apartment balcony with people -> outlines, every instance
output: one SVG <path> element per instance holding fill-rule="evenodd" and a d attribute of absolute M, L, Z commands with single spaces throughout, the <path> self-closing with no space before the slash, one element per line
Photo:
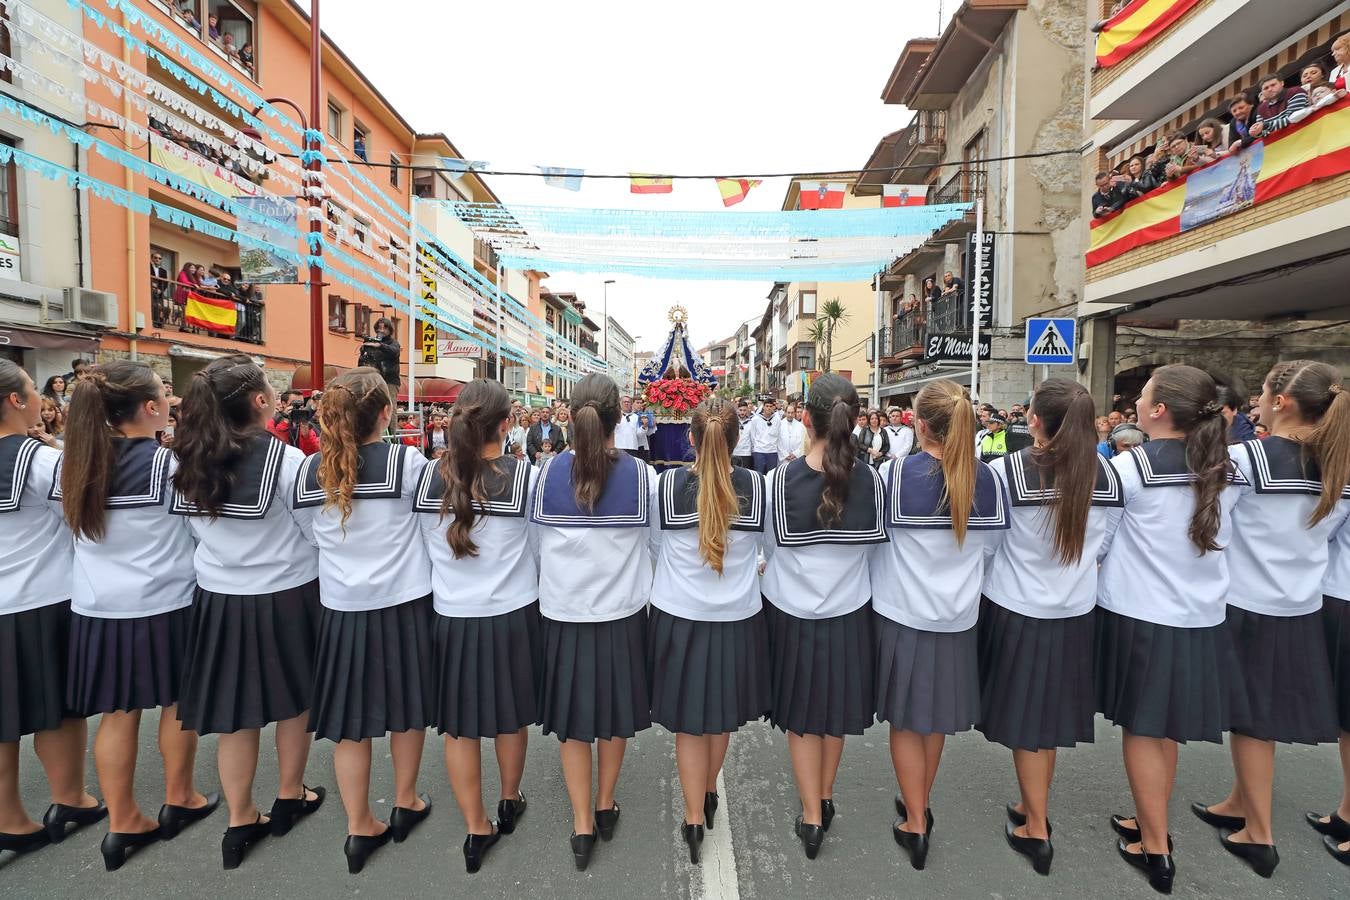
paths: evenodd
<path fill-rule="evenodd" d="M 201 263 L 189 259 L 183 251 L 152 244 L 150 258 L 151 325 L 154 330 L 205 336 L 260 345 L 265 342 L 265 307 L 262 289 L 243 280 L 239 266 Z"/>
<path fill-rule="evenodd" d="M 149 5 L 159 8 L 182 30 L 197 37 L 221 63 L 257 82 L 257 37 L 258 4 L 249 0 L 148 0 Z"/>

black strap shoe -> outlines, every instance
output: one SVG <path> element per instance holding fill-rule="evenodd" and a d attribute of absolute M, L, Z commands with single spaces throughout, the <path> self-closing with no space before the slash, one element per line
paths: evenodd
<path fill-rule="evenodd" d="M 517 820 L 523 815 L 527 807 L 527 802 L 523 791 L 518 790 L 516 799 L 500 800 L 497 810 L 497 831 L 503 835 L 508 835 L 514 832 Z"/>
<path fill-rule="evenodd" d="M 1227 829 L 1231 831 L 1240 831 L 1246 827 L 1245 817 L 1228 816 L 1212 812 L 1207 805 L 1194 801 L 1190 806 L 1191 812 L 1207 824 L 1220 829 Z"/>
<path fill-rule="evenodd" d="M 1343 864 L 1350 865 L 1350 849 L 1342 850 L 1339 845 L 1341 842 L 1330 836 L 1323 836 L 1323 843 L 1328 852 L 1336 859 Z"/>
<path fill-rule="evenodd" d="M 158 818 L 160 835 L 163 840 L 173 840 L 184 829 L 210 816 L 220 804 L 220 795 L 217 791 L 205 796 L 206 803 L 199 807 L 188 807 L 165 804 L 161 808 Z"/>
<path fill-rule="evenodd" d="M 56 844 L 61 843 L 70 832 L 98 822 L 107 817 L 108 812 L 105 804 L 101 801 L 92 807 L 82 807 L 52 804 L 44 814 L 43 824 L 51 843 Z"/>
<path fill-rule="evenodd" d="M 389 830 L 395 843 L 401 843 L 406 840 L 414 828 L 428 818 L 432 809 L 432 800 L 428 794 L 420 793 L 418 797 L 424 805 L 422 809 L 416 810 L 400 807 L 394 807 L 389 822 Z"/>
<path fill-rule="evenodd" d="M 1337 843 L 1350 840 L 1350 823 L 1343 819 L 1335 812 L 1330 813 L 1327 821 L 1323 823 L 1321 814 L 1309 811 L 1305 816 L 1305 821 L 1313 828 L 1320 833 L 1334 838 Z"/>
<path fill-rule="evenodd" d="M 311 788 L 302 784 L 302 797 L 295 799 L 275 799 L 269 816 L 272 835 L 278 837 L 285 836 L 299 820 L 317 811 L 322 805 L 326 796 L 326 790 L 322 787 Z M 316 795 L 314 800 L 308 799 L 308 794 L 312 792 Z"/>
<path fill-rule="evenodd" d="M 1220 831 L 1220 843 L 1229 852 L 1243 860 L 1261 877 L 1270 878 L 1279 863 L 1279 857 L 1275 846 L 1271 844 L 1260 844 L 1232 841 L 1233 831 L 1225 829 Z"/>
<path fill-rule="evenodd" d="M 597 831 L 589 834 L 580 834 L 572 833 L 570 842 L 575 864 L 578 871 L 586 871 L 598 838 Z"/>
<path fill-rule="evenodd" d="M 1041 875 L 1049 875 L 1053 856 L 1053 849 L 1050 840 L 1017 835 L 1015 829 L 1019 827 L 1008 821 L 1005 827 L 1005 836 L 1009 845 L 1014 851 L 1027 857 L 1031 860 L 1034 871 Z"/>
<path fill-rule="evenodd" d="M 499 841 L 501 834 L 499 822 L 489 820 L 489 825 L 491 830 L 489 834 L 483 835 L 467 834 L 463 846 L 463 851 L 467 873 L 473 874 L 478 872 L 489 849 Z"/>
<path fill-rule="evenodd" d="M 242 863 L 248 849 L 273 833 L 271 822 L 264 822 L 260 812 L 257 821 L 249 825 L 227 827 L 221 844 L 223 866 L 225 870 L 237 869 Z"/>
<path fill-rule="evenodd" d="M 619 804 L 616 800 L 610 810 L 594 810 L 595 824 L 601 838 L 607 842 L 613 839 L 614 834 L 621 812 Z"/>
<path fill-rule="evenodd" d="M 1118 842 L 1118 853 L 1128 864 L 1145 872 L 1148 876 L 1150 886 L 1159 893 L 1170 894 L 1171 892 L 1176 870 L 1170 854 L 1150 854 L 1141 849 L 1137 854 L 1128 850 L 1128 843 L 1123 839 Z"/>

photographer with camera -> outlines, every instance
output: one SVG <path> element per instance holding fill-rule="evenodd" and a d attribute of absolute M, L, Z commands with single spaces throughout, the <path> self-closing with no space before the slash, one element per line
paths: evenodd
<path fill-rule="evenodd" d="M 306 402 L 301 391 L 289 390 L 282 393 L 279 399 L 277 411 L 267 423 L 267 430 L 279 439 L 295 446 L 308 456 L 318 452 L 320 448 L 319 432 L 315 422 L 314 410 Z"/>
<path fill-rule="evenodd" d="M 358 359 L 358 366 L 370 367 L 377 370 L 391 390 L 391 396 L 396 397 L 401 382 L 399 365 L 402 346 L 395 338 L 393 324 L 389 318 L 381 317 L 375 322 L 373 335 L 365 339 L 360 348 Z"/>

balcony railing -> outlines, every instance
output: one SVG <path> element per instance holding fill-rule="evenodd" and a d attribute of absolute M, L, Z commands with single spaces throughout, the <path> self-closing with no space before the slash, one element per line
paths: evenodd
<path fill-rule="evenodd" d="M 257 289 L 250 288 L 247 296 L 186 284 L 171 280 L 152 277 L 152 323 L 155 328 L 174 329 L 183 333 L 205 335 L 257 344 L 264 343 L 264 305 Z M 234 302 L 236 309 L 236 326 L 233 334 L 223 334 L 193 326 L 185 322 L 184 313 L 189 291 L 212 299 L 226 299 Z"/>
<path fill-rule="evenodd" d="M 930 199 L 932 203 L 939 204 L 982 202 L 985 190 L 986 179 L 984 170 L 961 169 L 954 174 L 935 191 Z"/>
<path fill-rule="evenodd" d="M 895 165 L 900 166 L 931 164 L 940 158 L 945 148 L 945 110 L 925 110 L 916 112 L 897 143 Z M 901 183 L 920 181 L 919 175 L 926 174 L 914 171 L 899 171 L 895 180 Z"/>
<path fill-rule="evenodd" d="M 941 333 L 960 332 L 970 328 L 969 305 L 964 287 L 963 288 L 950 294 L 943 295 L 930 301 L 929 330 Z"/>
<path fill-rule="evenodd" d="M 498 263 L 498 257 L 497 253 L 490 242 L 475 238 L 474 241 L 474 257 L 480 261 L 489 269 L 495 270 Z"/>

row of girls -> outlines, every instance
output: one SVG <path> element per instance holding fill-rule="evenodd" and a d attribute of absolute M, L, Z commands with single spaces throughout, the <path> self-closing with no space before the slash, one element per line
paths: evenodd
<path fill-rule="evenodd" d="M 1275 742 L 1350 742 L 1350 493 L 1350 404 L 1335 368 L 1312 362 L 1281 363 L 1267 376 L 1260 407 L 1273 437 L 1228 449 L 1213 380 L 1185 365 L 1157 369 L 1140 398 L 1141 422 L 1153 441 L 1108 463 L 1096 456 L 1091 400 L 1079 384 L 1052 378 L 1035 392 L 1028 422 L 1037 444 L 986 467 L 970 454 L 976 424 L 968 395 L 950 381 L 927 385 L 915 401 L 920 453 L 876 471 L 856 463 L 850 436 L 859 401 L 851 383 L 830 374 L 815 381 L 805 404 L 810 452 L 764 477 L 729 465 L 739 426 L 732 407 L 712 400 L 693 415 L 694 467 L 661 474 L 612 448 L 620 401 L 613 381 L 591 375 L 575 387 L 575 447 L 538 471 L 500 454 L 510 401 L 496 382 L 466 385 L 452 421 L 449 453 L 435 465 L 382 439 L 392 408 L 379 375 L 359 368 L 330 383 L 322 411 L 326 449 L 307 461 L 263 432 L 273 393 L 250 359 L 234 356 L 208 365 L 185 395 L 175 456 L 153 445 L 167 411 L 157 376 L 134 363 L 101 365 L 76 390 L 65 458 L 24 438 L 38 403 L 28 375 L 0 361 L 0 500 L 22 539 L 4 550 L 0 649 L 18 665 L 0 684 L 0 848 L 28 850 L 109 815 L 103 857 L 115 869 L 134 848 L 171 837 L 215 808 L 190 780 L 197 734 L 219 733 L 219 773 L 230 816 L 221 851 L 228 868 L 266 835 L 283 835 L 325 798 L 301 782 L 311 732 L 330 741 L 349 831 L 344 850 L 351 871 L 424 820 L 432 806 L 415 782 L 428 725 L 444 733 L 448 777 L 468 830 L 463 851 L 470 872 L 522 816 L 526 727 L 535 722 L 557 738 L 574 820 L 570 848 L 580 869 L 618 826 L 617 788 L 626 740 L 655 721 L 674 732 L 690 858 L 718 813 L 717 775 L 732 731 L 762 715 L 785 732 L 802 807 L 794 825 L 808 857 L 816 858 L 835 814 L 833 787 L 847 736 L 886 720 L 899 789 L 892 835 L 918 869 L 926 864 L 935 818 L 929 802 L 946 736 L 975 727 L 1011 750 L 1021 796 L 1006 809 L 1005 840 L 1044 875 L 1053 860 L 1048 801 L 1057 748 L 1091 740 L 1096 711 L 1121 727 L 1134 812 L 1112 817 L 1121 856 L 1163 891 L 1174 881 L 1167 813 L 1181 742 L 1232 740 L 1235 786 L 1225 800 L 1191 809 L 1219 829 L 1222 846 L 1268 877 L 1278 863 L 1270 821 Z M 167 795 L 157 823 L 140 813 L 132 789 L 140 710 L 158 706 Z M 17 739 L 33 732 L 54 800 L 42 826 L 28 820 L 16 794 Z M 388 824 L 369 808 L 370 739 L 389 733 L 398 795 Z M 269 815 L 252 802 L 259 728 L 275 721 L 281 782 Z M 1332 815 L 1307 818 L 1337 859 L 1350 862 L 1350 790 Z M 491 820 L 482 798 L 480 737 L 494 737 L 503 795 Z M 85 715 L 103 713 L 94 753 L 106 810 L 82 784 Z M 74 586 L 52 583 L 70 551 L 74 531 Z"/>

